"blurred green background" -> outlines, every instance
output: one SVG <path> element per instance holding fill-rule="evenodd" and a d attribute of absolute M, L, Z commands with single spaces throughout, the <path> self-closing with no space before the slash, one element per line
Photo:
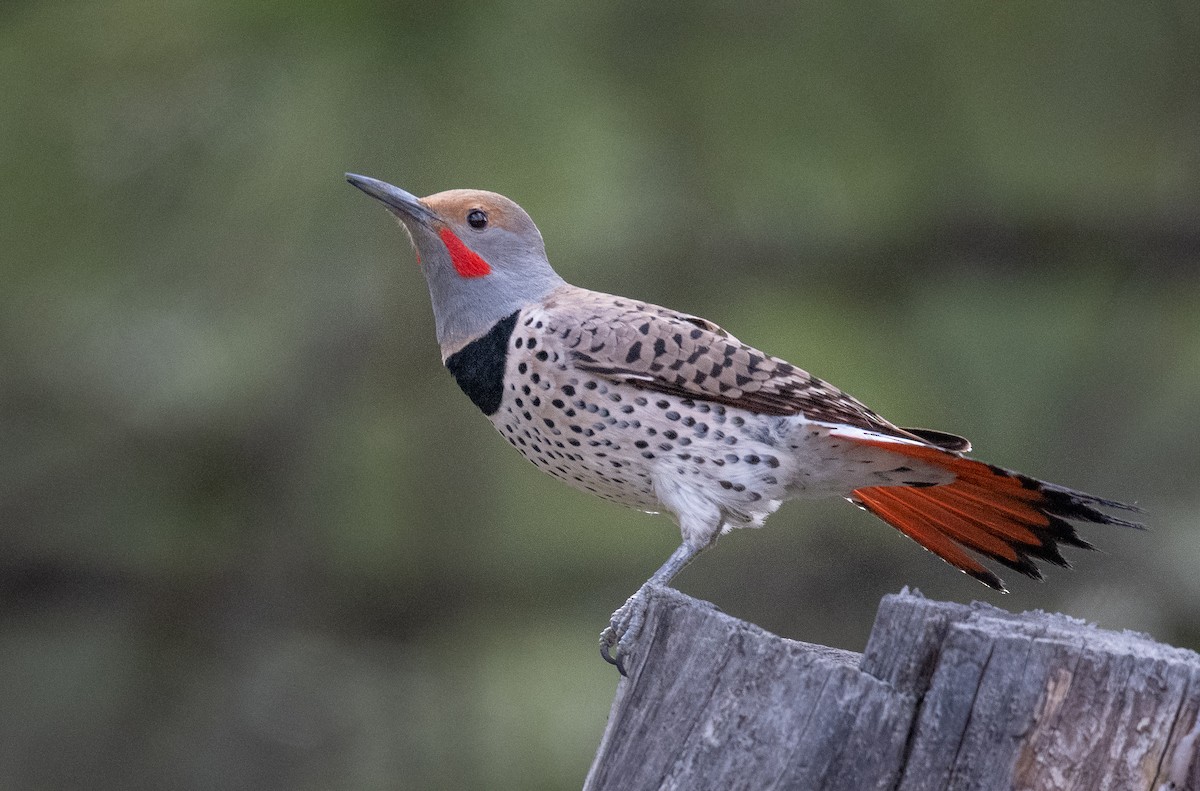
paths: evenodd
<path fill-rule="evenodd" d="M 862 650 L 879 597 L 909 583 L 938 598 L 1052 609 L 1200 649 L 1200 5 L 1193 3 L 767 3 L 221 2 L 217 0 L 9 0 L 0 7 L 0 539 L 0 787 L 51 789 L 553 789 L 579 787 L 600 737 L 618 676 L 596 656 L 596 636 L 610 614 L 676 546 L 675 525 L 590 498 L 539 474 L 501 441 L 440 366 L 425 286 L 403 235 L 382 208 L 341 180 L 350 169 L 426 194 L 453 187 L 491 188 L 518 200 L 540 224 L 554 264 L 569 281 L 693 311 L 845 388 L 895 421 L 967 434 L 983 459 L 1148 508 L 1153 532 L 1087 529 L 1105 553 L 1072 553 L 1077 571 L 1050 570 L 1045 585 L 1007 575 L 1013 595 L 995 595 L 846 503 L 791 503 L 762 530 L 730 535 L 678 579 L 679 588 L 788 637 Z"/>

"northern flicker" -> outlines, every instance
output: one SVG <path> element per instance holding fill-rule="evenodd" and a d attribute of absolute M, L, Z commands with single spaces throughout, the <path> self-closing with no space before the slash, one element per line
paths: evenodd
<path fill-rule="evenodd" d="M 721 534 L 736 528 L 757 527 L 787 499 L 838 496 L 874 514 L 950 564 L 1000 592 L 1004 582 L 980 562 L 980 556 L 1041 580 L 1035 559 L 1067 567 L 1059 545 L 1092 548 L 1067 520 L 1140 528 L 1098 509 L 1140 510 L 1135 507 L 1053 484 L 969 458 L 967 439 L 938 431 L 898 427 L 840 390 L 789 363 L 747 345 L 709 320 L 632 299 L 568 285 L 550 266 L 540 233 L 523 208 L 499 194 L 477 190 L 449 190 L 422 199 L 376 179 L 347 174 L 349 182 L 385 205 L 407 231 L 428 284 L 443 362 L 464 392 L 516 449 L 537 467 L 571 485 L 640 511 L 672 513 L 681 530 L 682 544 L 612 617 L 601 637 L 601 655 L 621 670 L 636 641 L 649 587 L 665 584 Z"/>

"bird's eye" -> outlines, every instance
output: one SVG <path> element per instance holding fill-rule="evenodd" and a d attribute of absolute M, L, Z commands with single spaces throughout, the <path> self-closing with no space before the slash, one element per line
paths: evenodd
<path fill-rule="evenodd" d="M 488 219 L 486 212 L 481 209 L 476 208 L 469 211 L 467 215 L 467 221 L 472 228 L 481 229 L 487 225 Z"/>

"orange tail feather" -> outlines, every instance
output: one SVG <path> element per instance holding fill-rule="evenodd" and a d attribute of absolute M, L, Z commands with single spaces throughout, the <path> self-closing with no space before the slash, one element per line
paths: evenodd
<path fill-rule="evenodd" d="M 858 442 L 875 446 L 946 469 L 956 476 L 951 483 L 929 486 L 881 486 L 856 489 L 850 499 L 961 570 L 996 590 L 1005 591 L 1003 581 L 968 553 L 966 549 L 1036 579 L 1043 578 L 1034 558 L 1069 568 L 1069 564 L 1058 549 L 1060 544 L 1092 549 L 1067 520 L 1141 528 L 1139 524 L 1114 517 L 1099 510 L 1096 506 L 1136 512 L 1138 508 L 1045 482 L 931 446 L 856 438 Z"/>

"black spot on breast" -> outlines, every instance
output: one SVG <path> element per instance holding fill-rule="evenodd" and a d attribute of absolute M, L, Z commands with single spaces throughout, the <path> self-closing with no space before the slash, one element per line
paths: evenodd
<path fill-rule="evenodd" d="M 503 396 L 504 378 L 509 341 L 516 324 L 518 312 L 514 313 L 494 325 L 485 335 L 473 341 L 447 358 L 445 364 L 463 391 L 484 414 L 490 416 L 498 410 Z"/>

